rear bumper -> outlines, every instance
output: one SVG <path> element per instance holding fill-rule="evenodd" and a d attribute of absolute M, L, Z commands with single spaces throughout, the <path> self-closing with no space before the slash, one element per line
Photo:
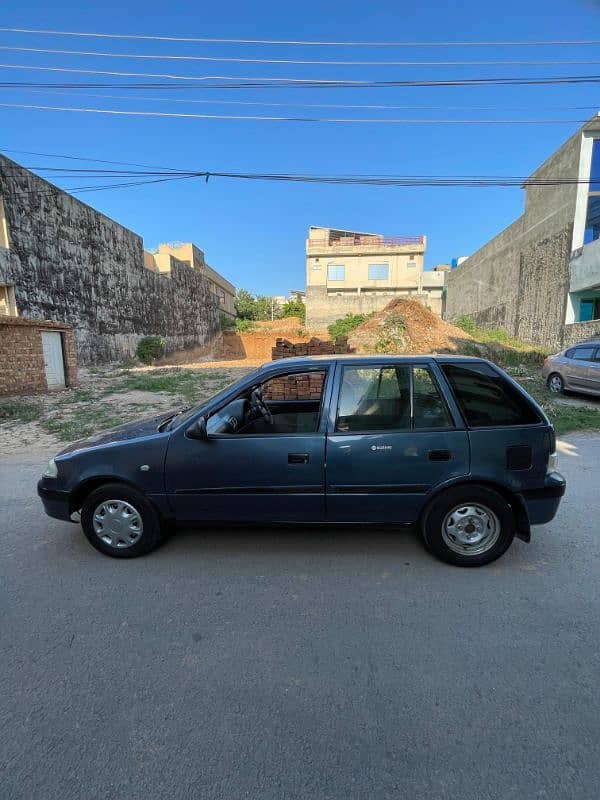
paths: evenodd
<path fill-rule="evenodd" d="M 55 489 L 54 487 L 48 485 L 47 479 L 42 478 L 38 483 L 37 489 L 39 497 L 41 498 L 46 514 L 51 517 L 62 520 L 70 521 L 70 495 L 67 491 Z"/>
<path fill-rule="evenodd" d="M 548 523 L 554 518 L 566 489 L 566 482 L 563 476 L 557 472 L 552 472 L 547 475 L 543 486 L 535 489 L 526 490 L 520 493 L 527 510 L 530 524 L 535 525 Z"/>

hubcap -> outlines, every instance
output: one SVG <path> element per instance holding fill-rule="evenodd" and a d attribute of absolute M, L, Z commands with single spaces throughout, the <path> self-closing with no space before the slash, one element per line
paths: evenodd
<path fill-rule="evenodd" d="M 555 375 L 550 379 L 549 386 L 550 390 L 554 392 L 559 393 L 562 389 L 562 381 L 560 377 Z"/>
<path fill-rule="evenodd" d="M 122 500 L 113 499 L 102 502 L 95 510 L 93 516 L 93 527 L 96 534 L 104 543 L 112 547 L 121 549 L 129 547 L 135 544 L 141 536 L 143 531 L 143 522 L 140 514 L 132 505 Z"/>
<path fill-rule="evenodd" d="M 452 511 L 447 514 L 442 525 L 442 536 L 444 541 L 450 549 L 457 553 L 465 555 L 477 555 L 488 551 L 498 540 L 501 530 L 501 525 L 495 513 L 488 508 L 480 504 L 469 504 L 455 507 Z"/>

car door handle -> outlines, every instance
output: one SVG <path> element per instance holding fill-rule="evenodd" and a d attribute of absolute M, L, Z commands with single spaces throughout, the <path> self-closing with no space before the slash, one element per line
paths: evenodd
<path fill-rule="evenodd" d="M 309 454 L 305 453 L 288 453 L 288 464 L 304 464 L 309 462 Z"/>
<path fill-rule="evenodd" d="M 451 452 L 448 450 L 431 450 L 428 454 L 429 460 L 434 461 L 447 461 L 451 460 Z"/>

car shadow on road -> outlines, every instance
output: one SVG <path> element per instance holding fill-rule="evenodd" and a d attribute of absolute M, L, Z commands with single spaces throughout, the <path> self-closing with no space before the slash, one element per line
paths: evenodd
<path fill-rule="evenodd" d="M 206 527 L 186 528 L 179 529 L 164 546 L 170 551 L 185 551 L 189 553 L 203 551 L 225 554 L 278 554 L 309 553 L 340 556 L 372 553 L 382 555 L 427 556 L 415 528 L 404 526 L 358 526 L 329 525 L 317 526 L 295 525 L 248 525 L 240 526 L 212 524 Z"/>

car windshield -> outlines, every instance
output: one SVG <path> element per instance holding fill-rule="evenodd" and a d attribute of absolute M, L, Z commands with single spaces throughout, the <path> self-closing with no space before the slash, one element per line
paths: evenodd
<path fill-rule="evenodd" d="M 207 404 L 222 394 L 226 393 L 230 388 L 240 382 L 240 378 L 239 377 L 229 382 L 217 392 L 196 405 L 186 408 L 181 412 L 175 414 L 168 423 L 164 426 L 163 430 L 172 430 L 175 426 L 180 424 L 191 418 Z M 256 373 L 260 372 L 256 369 Z"/>

